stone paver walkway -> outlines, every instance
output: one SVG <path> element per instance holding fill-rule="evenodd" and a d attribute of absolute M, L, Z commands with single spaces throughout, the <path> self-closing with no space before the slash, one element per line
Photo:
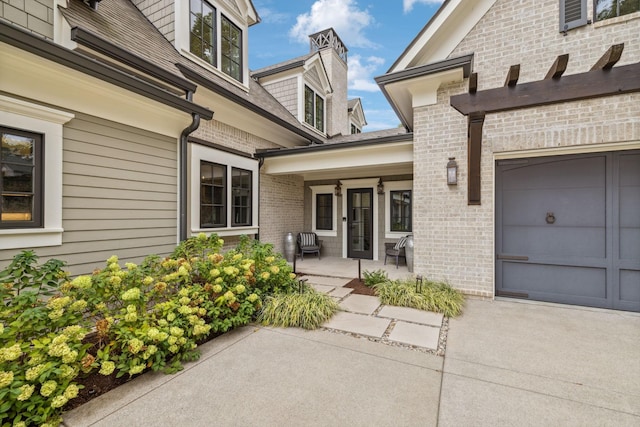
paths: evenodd
<path fill-rule="evenodd" d="M 442 314 L 418 310 L 411 308 L 382 305 L 377 297 L 356 294 L 352 294 L 352 289 L 343 287 L 351 281 L 347 279 L 318 276 L 304 276 L 308 284 L 318 291 L 333 297 L 337 300 L 342 311 L 335 314 L 323 327 L 395 344 L 405 345 L 437 352 L 439 344 L 443 318 Z"/>

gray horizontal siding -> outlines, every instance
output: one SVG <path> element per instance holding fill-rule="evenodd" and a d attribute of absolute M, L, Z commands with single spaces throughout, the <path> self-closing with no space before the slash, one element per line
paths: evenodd
<path fill-rule="evenodd" d="M 63 246 L 35 248 L 42 261 L 52 257 L 67 261 L 69 271 L 73 274 L 88 273 L 103 266 L 108 257 L 116 253 L 122 261 L 140 262 L 148 254 L 166 255 L 174 249 L 177 238 L 177 140 L 104 120 L 76 113 L 76 118 L 64 126 L 63 177 Z M 0 266 L 4 266 L 21 249 L 0 251 Z"/>

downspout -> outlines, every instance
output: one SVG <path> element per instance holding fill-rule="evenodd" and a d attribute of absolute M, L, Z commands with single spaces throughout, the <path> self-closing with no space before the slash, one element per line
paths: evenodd
<path fill-rule="evenodd" d="M 187 239 L 187 214 L 188 208 L 187 199 L 187 191 L 188 187 L 187 183 L 188 177 L 187 171 L 188 171 L 187 155 L 188 139 L 189 135 L 199 128 L 200 120 L 200 116 L 198 113 L 192 112 L 192 123 L 181 132 L 179 152 L 180 158 L 179 171 L 179 190 L 180 194 L 179 205 L 179 240 L 183 241 Z M 189 101 L 193 101 L 193 91 L 187 91 L 186 98 Z"/>
<path fill-rule="evenodd" d="M 258 194 L 258 232 L 255 237 L 255 239 L 259 241 L 260 239 L 260 216 L 261 206 L 260 199 L 261 191 L 260 193 L 261 183 L 261 172 L 260 174 L 261 169 L 264 164 L 264 158 L 260 156 L 258 166 L 259 166 L 258 171 L 258 190 L 257 188 Z"/>

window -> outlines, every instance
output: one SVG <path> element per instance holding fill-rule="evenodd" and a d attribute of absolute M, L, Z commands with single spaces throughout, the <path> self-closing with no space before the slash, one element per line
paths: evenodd
<path fill-rule="evenodd" d="M 595 16 L 597 21 L 616 17 L 640 11 L 640 0 L 595 0 Z"/>
<path fill-rule="evenodd" d="M 411 190 L 403 190 L 399 191 L 390 191 L 390 205 L 391 209 L 390 216 L 391 222 L 390 227 L 390 231 L 395 232 L 412 232 L 411 215 Z"/>
<path fill-rule="evenodd" d="M 254 234 L 258 232 L 258 215 L 259 195 L 257 190 L 259 183 L 259 172 L 258 161 L 248 155 L 244 156 L 227 150 L 202 143 L 191 142 L 188 148 L 189 152 L 190 176 L 189 194 L 190 206 L 189 214 L 190 232 L 195 234 L 213 230 L 219 235 L 224 236 L 247 234 Z"/>
<path fill-rule="evenodd" d="M 232 213 L 233 217 L 232 226 L 246 226 L 251 225 L 252 172 L 250 171 L 236 168 L 232 168 L 232 190 L 233 194 L 232 201 Z"/>
<path fill-rule="evenodd" d="M 223 72 L 238 81 L 242 83 L 244 74 L 243 65 L 243 47 L 242 30 L 227 17 L 219 13 L 217 9 L 208 2 L 203 0 L 190 0 L 189 5 L 189 51 L 193 54 L 215 67 L 220 69 Z"/>
<path fill-rule="evenodd" d="M 43 227 L 42 184 L 42 135 L 8 128 L 0 127 L 1 142 L 0 161 L 1 178 L 0 183 L 0 228 L 39 228 Z"/>
<path fill-rule="evenodd" d="M 316 194 L 316 230 L 333 230 L 333 193 L 324 193 L 322 194 Z"/>
<path fill-rule="evenodd" d="M 305 110 L 304 114 L 306 123 L 314 127 L 319 131 L 324 132 L 324 99 L 317 94 L 309 87 L 305 85 L 305 98 L 304 102 Z"/>
<path fill-rule="evenodd" d="M 222 32 L 221 41 L 222 45 L 221 50 L 221 65 L 222 71 L 237 80 L 242 82 L 242 33 L 240 29 L 230 21 L 226 17 L 222 16 Z"/>
<path fill-rule="evenodd" d="M 351 125 L 351 134 L 357 134 L 361 133 L 361 129 L 359 129 L 356 125 L 352 124 Z"/>
<path fill-rule="evenodd" d="M 226 193 L 226 166 L 207 162 L 201 160 L 200 209 L 200 228 L 214 228 L 226 226 L 226 211 L 225 207 Z"/>
<path fill-rule="evenodd" d="M 199 0 L 190 0 L 190 52 L 216 67 L 217 62 L 217 55 L 216 50 L 217 46 L 216 29 L 216 9 L 205 1 Z"/>

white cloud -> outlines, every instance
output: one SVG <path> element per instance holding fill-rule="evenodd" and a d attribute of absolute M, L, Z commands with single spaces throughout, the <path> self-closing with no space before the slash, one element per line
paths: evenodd
<path fill-rule="evenodd" d="M 373 24 L 375 20 L 368 10 L 358 9 L 356 0 L 316 0 L 312 6 L 310 12 L 299 15 L 296 24 L 290 29 L 289 36 L 302 43 L 308 43 L 308 35 L 332 27 L 348 48 L 355 47 L 373 48 L 377 46 L 364 35 L 366 28 Z"/>
<path fill-rule="evenodd" d="M 403 9 L 404 13 L 408 13 L 412 10 L 414 5 L 418 3 L 427 4 L 442 4 L 444 0 L 403 0 Z"/>
<path fill-rule="evenodd" d="M 349 56 L 348 61 L 348 89 L 352 90 L 372 92 L 378 92 L 380 89 L 373 79 L 374 75 L 379 67 L 384 64 L 385 60 L 379 57 L 371 56 L 364 58 L 357 54 Z"/>
<path fill-rule="evenodd" d="M 259 9 L 258 13 L 263 23 L 280 24 L 286 22 L 290 16 L 286 13 L 281 13 L 276 11 L 276 10 L 265 7 Z"/>

